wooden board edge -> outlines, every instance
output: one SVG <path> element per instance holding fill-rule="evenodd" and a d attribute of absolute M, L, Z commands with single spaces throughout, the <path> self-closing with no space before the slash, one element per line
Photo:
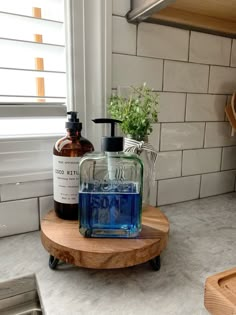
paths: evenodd
<path fill-rule="evenodd" d="M 184 28 L 207 31 L 207 32 L 224 36 L 232 37 L 236 38 L 236 23 L 232 21 L 229 21 L 204 15 L 196 14 L 186 11 L 169 7 L 152 15 L 149 20 L 150 21 L 154 22 L 155 20 L 166 24 L 178 26 L 178 25 Z"/>

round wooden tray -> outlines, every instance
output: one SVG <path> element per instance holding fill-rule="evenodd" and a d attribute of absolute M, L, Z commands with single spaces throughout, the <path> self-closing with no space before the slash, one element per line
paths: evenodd
<path fill-rule="evenodd" d="M 55 269 L 59 260 L 82 267 L 98 269 L 108 269 L 128 267 L 150 261 L 153 269 L 160 270 L 160 254 L 167 245 L 169 228 L 169 223 L 167 217 L 157 208 L 148 206 L 143 209 L 142 218 L 142 230 L 138 238 L 132 239 L 119 239 L 97 238 L 86 238 L 81 235 L 79 231 L 78 221 L 69 221 L 63 220 L 57 217 L 54 210 L 51 210 L 44 218 L 41 223 L 41 237 L 42 243 L 46 250 L 50 253 L 49 266 L 53 269 Z"/>

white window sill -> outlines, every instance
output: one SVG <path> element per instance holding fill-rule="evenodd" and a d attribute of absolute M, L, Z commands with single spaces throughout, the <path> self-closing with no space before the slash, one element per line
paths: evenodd
<path fill-rule="evenodd" d="M 47 133 L 49 134 L 38 134 L 20 135 L 5 135 L 7 136 L 0 135 L 0 145 L 2 141 L 3 142 L 8 141 L 10 142 L 13 141 L 11 142 L 22 140 L 22 141 L 33 140 L 40 140 L 55 139 L 55 141 L 61 137 L 62 137 L 66 134 L 64 133 L 51 133 L 53 134 Z M 1 153 L 1 149 L 0 151 Z"/>

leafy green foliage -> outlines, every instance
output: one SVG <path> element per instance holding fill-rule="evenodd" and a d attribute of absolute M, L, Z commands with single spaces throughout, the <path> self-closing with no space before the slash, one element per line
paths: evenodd
<path fill-rule="evenodd" d="M 115 95 L 110 97 L 108 106 L 108 110 L 112 118 L 122 120 L 121 128 L 124 134 L 129 136 L 137 140 L 142 140 L 152 132 L 152 124 L 158 121 L 158 106 L 159 102 L 158 99 L 159 95 L 155 92 L 154 92 L 144 84 L 143 86 L 135 88 L 136 87 L 131 87 L 133 91 L 132 91 L 131 95 L 127 98 L 120 96 Z"/>

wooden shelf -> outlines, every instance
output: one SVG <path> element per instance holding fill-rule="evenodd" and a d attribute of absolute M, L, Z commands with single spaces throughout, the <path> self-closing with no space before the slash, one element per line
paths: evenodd
<path fill-rule="evenodd" d="M 171 25 L 181 26 L 185 28 L 200 30 L 204 30 L 210 33 L 213 33 L 231 37 L 236 37 L 236 0 L 225 1 L 219 0 L 177 0 L 171 4 L 167 7 L 157 12 L 156 12 L 147 19 L 151 22 L 157 22 L 166 24 Z"/>

